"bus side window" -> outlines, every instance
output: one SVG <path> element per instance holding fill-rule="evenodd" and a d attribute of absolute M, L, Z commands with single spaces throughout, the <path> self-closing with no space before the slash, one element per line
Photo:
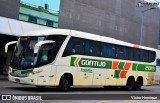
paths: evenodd
<path fill-rule="evenodd" d="M 130 60 L 129 49 L 128 47 L 124 47 L 124 57 L 126 60 Z"/>
<path fill-rule="evenodd" d="M 70 39 L 68 43 L 64 52 L 63 57 L 73 55 L 83 55 L 84 53 L 84 40 L 79 38 L 74 38 L 74 37 Z"/>
<path fill-rule="evenodd" d="M 124 47 L 119 45 L 120 46 L 116 46 L 116 58 L 119 59 L 124 59 Z"/>
<path fill-rule="evenodd" d="M 41 58 L 40 63 L 43 63 L 48 62 L 48 50 L 44 50 L 43 49 Z"/>
<path fill-rule="evenodd" d="M 130 47 L 128 48 L 129 50 L 129 60 L 134 60 L 134 49 Z"/>
<path fill-rule="evenodd" d="M 71 55 L 75 55 L 74 54 L 72 50 L 72 38 L 71 38 L 68 43 L 63 54 L 63 57 Z"/>
<path fill-rule="evenodd" d="M 133 56 L 132 60 L 137 61 L 137 49 L 133 48 L 132 49 L 132 56 Z"/>
<path fill-rule="evenodd" d="M 90 40 L 86 40 L 85 45 L 85 55 L 91 56 L 95 56 L 95 42 Z"/>
<path fill-rule="evenodd" d="M 107 57 L 107 44 L 105 43 L 103 44 L 102 55 L 103 57 Z"/>
<path fill-rule="evenodd" d="M 145 62 L 149 62 L 148 58 L 149 60 L 148 56 L 149 58 L 149 52 L 145 50 L 142 50 L 142 61 Z"/>
<path fill-rule="evenodd" d="M 116 54 L 116 50 L 115 45 L 111 44 L 106 44 L 105 47 L 108 59 L 109 58 L 115 58 Z"/>
<path fill-rule="evenodd" d="M 142 61 L 141 54 L 141 50 L 140 49 L 136 49 L 136 56 L 137 56 L 136 60 L 138 61 Z"/>
<path fill-rule="evenodd" d="M 102 57 L 103 53 L 102 50 L 103 52 L 103 43 L 99 42 L 96 42 L 96 56 L 101 57 Z"/>
<path fill-rule="evenodd" d="M 155 60 L 156 53 L 152 51 L 149 51 L 149 62 L 154 62 Z"/>
<path fill-rule="evenodd" d="M 72 52 L 75 54 L 83 55 L 84 53 L 84 40 L 83 39 L 75 38 L 73 39 L 72 48 Z"/>

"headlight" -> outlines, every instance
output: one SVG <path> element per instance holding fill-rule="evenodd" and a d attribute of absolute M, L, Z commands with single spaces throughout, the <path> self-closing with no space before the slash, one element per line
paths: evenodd
<path fill-rule="evenodd" d="M 29 73 L 26 75 L 30 76 L 34 74 L 33 73 Z"/>
<path fill-rule="evenodd" d="M 11 73 L 12 73 L 12 68 L 10 67 L 8 72 Z"/>

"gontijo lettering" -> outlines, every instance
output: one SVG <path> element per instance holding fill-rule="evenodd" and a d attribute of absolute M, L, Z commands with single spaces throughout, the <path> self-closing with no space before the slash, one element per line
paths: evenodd
<path fill-rule="evenodd" d="M 81 60 L 81 65 L 87 66 L 85 65 L 92 66 L 105 67 L 106 66 L 106 62 L 101 61 L 89 60 Z"/>

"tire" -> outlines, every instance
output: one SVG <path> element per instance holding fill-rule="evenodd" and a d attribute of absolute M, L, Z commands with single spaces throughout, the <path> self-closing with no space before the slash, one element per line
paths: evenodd
<path fill-rule="evenodd" d="M 142 80 L 138 78 L 136 82 L 135 83 L 134 89 L 136 90 L 140 90 L 142 85 Z"/>
<path fill-rule="evenodd" d="M 135 83 L 134 78 L 130 77 L 129 77 L 127 81 L 126 88 L 125 86 L 126 90 L 130 91 L 134 89 L 135 85 Z"/>
<path fill-rule="evenodd" d="M 67 75 L 66 75 L 62 76 L 62 77 L 59 84 L 58 89 L 62 91 L 68 91 L 70 89 L 71 83 L 71 78 Z"/>

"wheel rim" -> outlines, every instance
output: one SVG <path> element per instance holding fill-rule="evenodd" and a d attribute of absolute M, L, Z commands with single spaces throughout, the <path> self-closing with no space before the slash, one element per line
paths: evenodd
<path fill-rule="evenodd" d="M 69 85 L 69 81 L 66 79 L 64 79 L 63 82 L 63 87 L 68 87 Z"/>

